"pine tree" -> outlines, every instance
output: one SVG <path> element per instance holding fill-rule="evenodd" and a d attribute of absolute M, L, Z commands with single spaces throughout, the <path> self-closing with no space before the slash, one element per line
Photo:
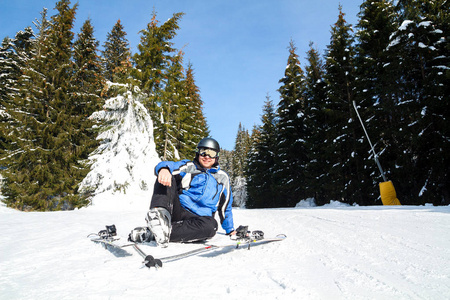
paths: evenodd
<path fill-rule="evenodd" d="M 244 171 L 246 168 L 247 155 L 249 150 L 250 144 L 250 137 L 248 131 L 243 127 L 240 122 L 238 130 L 235 141 L 234 153 L 233 160 L 233 168 L 235 177 L 240 177 L 244 176 Z"/>
<path fill-rule="evenodd" d="M 276 144 L 277 134 L 277 118 L 274 106 L 269 96 L 267 96 L 261 119 L 262 125 L 253 129 L 251 137 L 251 146 L 249 150 L 247 168 L 246 166 L 248 200 L 246 206 L 251 208 L 266 207 L 275 207 L 279 204 L 276 199 L 280 196 L 276 188 L 274 175 L 276 168 L 275 161 L 276 163 L 277 148 Z"/>
<path fill-rule="evenodd" d="M 13 99 L 17 89 L 17 82 L 25 65 L 31 54 L 31 49 L 34 37 L 34 33 L 30 26 L 21 31 L 18 32 L 13 39 L 6 37 L 3 41 L 0 50 L 0 75 L 0 98 L 2 105 L 4 105 Z"/>
<path fill-rule="evenodd" d="M 18 81 L 28 60 L 31 56 L 31 52 L 34 36 L 33 30 L 29 27 L 22 31 L 18 31 L 14 39 L 5 38 L 0 49 L 0 158 L 6 158 L 13 150 L 17 150 L 17 146 L 15 139 L 14 129 L 18 126 L 20 121 L 10 112 L 21 108 L 16 105 L 14 100 L 19 86 Z M 5 160 L 4 162 L 0 162 L 0 166 L 8 164 Z"/>
<path fill-rule="evenodd" d="M 233 172 L 231 178 L 233 194 L 233 201 L 235 205 L 241 207 L 245 206 L 247 195 L 245 172 L 247 167 L 248 155 L 250 148 L 251 141 L 250 136 L 247 130 L 240 123 L 235 141 L 235 145 L 232 158 Z"/>
<path fill-rule="evenodd" d="M 73 111 L 73 115 L 80 115 L 84 118 L 100 108 L 102 103 L 100 96 L 104 83 L 103 71 L 101 64 L 101 59 L 97 53 L 99 43 L 95 38 L 93 34 L 94 30 L 89 19 L 88 18 L 83 25 L 77 39 L 74 44 L 74 53 L 73 58 L 75 65 L 74 73 L 71 79 L 71 83 L 78 88 L 74 97 L 75 101 Z"/>
<path fill-rule="evenodd" d="M 185 158 L 193 157 L 195 154 L 197 144 L 201 139 L 210 135 L 210 134 L 206 119 L 203 113 L 203 102 L 200 95 L 200 91 L 195 82 L 193 65 L 189 63 L 186 70 L 185 79 L 185 96 L 187 101 L 186 108 L 186 118 L 183 122 L 188 123 L 185 146 Z"/>
<path fill-rule="evenodd" d="M 389 38 L 397 26 L 397 17 L 391 2 L 384 0 L 377 1 L 365 1 L 361 6 L 357 35 L 358 39 L 355 51 L 355 88 L 354 99 L 359 107 L 359 111 L 374 145 L 375 151 L 380 154 L 378 159 L 383 164 L 385 173 L 389 177 L 390 170 L 395 167 L 395 162 L 398 148 L 395 127 L 396 113 L 394 108 L 395 100 L 392 93 L 397 87 L 393 83 L 393 76 L 386 69 L 392 62 L 392 58 L 385 50 L 389 43 Z M 363 196 L 361 204 L 374 204 L 379 195 L 378 185 L 383 179 L 375 163 L 368 143 L 362 128 L 356 128 L 357 155 L 363 163 L 363 168 L 359 169 L 360 190 Z"/>
<path fill-rule="evenodd" d="M 398 160 L 396 170 L 403 175 L 399 188 L 401 194 L 406 200 L 408 204 L 422 204 L 428 202 L 432 202 L 436 204 L 448 203 L 450 199 L 449 172 L 448 137 L 450 132 L 446 123 L 450 112 L 447 103 L 449 91 L 449 79 L 444 72 L 448 67 L 448 38 L 444 30 L 448 29 L 449 11 L 441 8 L 446 6 L 445 1 L 428 2 L 424 1 L 399 1 L 398 8 L 401 15 L 400 25 L 391 37 L 387 51 L 395 58 L 388 69 L 396 76 L 395 83 L 399 92 L 397 105 L 399 114 L 399 120 L 396 126 L 400 132 L 399 142 L 403 147 L 401 156 Z"/>
<path fill-rule="evenodd" d="M 354 54 L 352 28 L 346 21 L 340 6 L 338 19 L 331 31 L 331 38 L 330 43 L 327 47 L 326 72 L 325 78 L 327 86 L 326 108 L 328 128 L 324 136 L 324 154 L 328 157 L 327 162 L 329 173 L 327 174 L 325 190 L 333 192 L 328 195 L 332 199 L 348 203 L 362 203 L 363 199 L 359 186 L 362 165 L 361 160 L 358 156 L 358 146 L 356 130 L 358 125 L 356 122 L 356 116 L 352 106 L 354 81 L 354 73 L 353 60 Z"/>
<path fill-rule="evenodd" d="M 426 202 L 430 202 L 436 205 L 450 205 L 450 129 L 448 125 L 448 120 L 450 117 L 450 107 L 448 104 L 450 100 L 450 42 L 450 20 L 449 1 L 440 0 L 438 1 L 428 2 L 424 1 L 423 4 L 428 6 L 425 10 L 426 19 L 431 21 L 430 27 L 425 21 L 424 25 L 429 33 L 428 55 L 427 63 L 430 74 L 426 81 L 426 90 L 428 96 L 426 101 L 431 100 L 430 105 L 424 107 L 426 112 L 422 123 L 426 126 L 421 136 L 425 142 L 423 147 L 426 152 L 426 156 L 427 164 L 431 165 L 428 177 L 425 179 L 432 184 L 425 187 L 424 197 Z M 429 126 L 432 121 L 433 125 Z"/>
<path fill-rule="evenodd" d="M 8 150 L 1 155 L 2 167 L 8 167 L 13 165 L 19 154 L 27 151 L 27 139 L 23 136 L 26 134 L 31 137 L 37 135 L 35 126 L 27 126 L 27 121 L 31 120 L 26 116 L 38 116 L 40 111 L 38 107 L 39 103 L 34 100 L 32 92 L 41 89 L 38 87 L 34 88 L 33 82 L 42 76 L 41 70 L 35 67 L 37 59 L 41 54 L 40 49 L 45 48 L 45 41 L 42 37 L 48 35 L 49 22 L 46 17 L 47 11 L 45 8 L 41 13 L 41 20 L 36 20 L 35 24 L 38 30 L 38 35 L 34 34 L 31 28 L 28 28 L 24 31 L 19 32 L 16 36 L 26 37 L 26 43 L 22 38 L 10 39 L 5 39 L 3 46 L 2 55 L 5 59 L 2 65 L 5 69 L 2 73 L 1 78 L 6 80 L 2 85 L 2 91 L 1 105 L 4 109 L 4 113 L 2 113 L 1 132 L 2 149 Z M 16 40 L 23 40 L 17 43 Z M 16 172 L 20 172 L 19 168 Z"/>
<path fill-rule="evenodd" d="M 233 152 L 235 151 L 229 151 L 225 149 L 221 149 L 219 158 L 219 162 L 221 170 L 224 170 L 230 177 L 231 179 L 234 175 L 233 166 L 232 167 L 233 156 Z"/>
<path fill-rule="evenodd" d="M 272 207 L 273 206 L 272 202 L 266 203 L 262 197 L 262 193 L 261 182 L 262 180 L 259 176 L 266 173 L 260 173 L 263 162 L 259 161 L 259 154 L 257 146 L 260 142 L 261 130 L 261 126 L 254 125 L 251 136 L 251 146 L 248 154 L 248 158 L 246 174 L 247 184 L 247 196 L 246 207 L 249 208 Z"/>
<path fill-rule="evenodd" d="M 14 51 L 12 50 L 13 44 L 10 38 L 6 37 L 3 41 L 0 50 L 0 76 L 0 103 L 2 111 L 6 113 L 6 107 L 11 100 L 9 99 L 13 98 L 10 96 L 12 88 L 11 83 L 19 77 L 15 76 L 15 66 Z"/>
<path fill-rule="evenodd" d="M 195 84 L 192 67 L 190 64 L 185 74 L 182 64 L 183 54 L 181 50 L 179 54 L 171 58 L 171 65 L 167 74 L 167 84 L 162 94 L 164 100 L 161 105 L 162 112 L 161 117 L 163 125 L 155 130 L 155 135 L 160 136 L 164 136 L 164 141 L 163 160 L 184 159 L 192 159 L 195 154 L 197 144 L 203 138 L 209 135 L 209 133 L 203 113 L 203 103 L 200 97 L 198 88 Z"/>
<path fill-rule="evenodd" d="M 105 78 L 110 81 L 115 82 L 124 83 L 127 81 L 131 68 L 131 52 L 129 47 L 129 43 L 126 37 L 126 33 L 120 20 L 118 20 L 112 29 L 110 33 L 107 34 L 106 40 L 103 46 L 104 50 L 102 51 L 103 63 L 103 68 L 105 72 Z"/>
<path fill-rule="evenodd" d="M 101 108 L 104 100 L 100 97 L 105 79 L 104 80 L 100 57 L 97 53 L 99 43 L 95 38 L 93 34 L 94 30 L 88 18 L 83 25 L 77 39 L 74 43 L 74 51 L 73 55 L 74 67 L 74 72 L 70 83 L 77 88 L 76 92 L 72 94 L 73 104 L 70 111 L 71 117 L 73 122 L 72 129 L 74 133 L 72 139 L 77 146 L 75 154 L 76 159 L 86 159 L 89 154 L 97 145 L 95 138 L 95 134 L 91 129 L 92 123 L 88 118 L 93 112 Z"/>
<path fill-rule="evenodd" d="M 76 143 L 82 141 L 78 138 L 79 130 L 75 122 L 77 118 L 72 115 L 72 109 L 74 102 L 73 92 L 77 90 L 71 83 L 74 67 L 71 59 L 74 34 L 71 30 L 74 22 L 77 5 L 70 7 L 70 1 L 62 0 L 56 3 L 56 9 L 58 13 L 51 18 L 51 22 L 42 22 L 42 35 L 35 39 L 43 43 L 34 43 L 34 54 L 20 80 L 21 87 L 20 96 L 16 97 L 16 101 L 21 107 L 21 111 L 16 113 L 21 122 L 21 128 L 18 128 L 21 151 L 13 156 L 6 172 L 6 187 L 2 190 L 7 197 L 7 204 L 18 209 L 52 210 L 57 209 L 69 209 L 87 204 L 85 200 L 77 194 L 76 187 L 87 172 L 82 166 L 79 161 L 80 156 L 79 149 L 85 146 Z"/>
<path fill-rule="evenodd" d="M 155 131 L 155 135 L 162 137 L 163 146 L 163 160 L 180 160 L 181 156 L 185 156 L 185 146 L 187 141 L 186 137 L 187 129 L 187 125 L 184 121 L 187 117 L 186 104 L 184 76 L 184 72 L 182 64 L 183 55 L 181 50 L 178 55 L 170 58 L 171 64 L 167 72 L 167 81 L 166 86 L 162 94 L 161 113 L 161 117 L 164 121 L 162 125 Z"/>
<path fill-rule="evenodd" d="M 278 168 L 276 172 L 277 178 L 277 190 L 280 195 L 276 198 L 280 200 L 279 206 L 293 206 L 305 196 L 304 175 L 304 169 L 307 161 L 305 145 L 305 139 L 307 135 L 304 122 L 305 118 L 304 110 L 305 106 L 304 90 L 305 86 L 303 69 L 301 69 L 297 54 L 295 53 L 296 48 L 292 40 L 289 47 L 289 57 L 285 71 L 285 75 L 279 82 L 282 84 L 278 91 L 280 92 L 280 100 L 277 114 L 279 118 L 278 126 L 277 155 L 277 164 Z"/>
<path fill-rule="evenodd" d="M 113 84 L 111 88 L 116 89 L 114 93 L 119 95 L 107 100 L 102 110 L 91 114 L 90 119 L 99 122 L 98 128 L 99 134 L 97 138 L 101 143 L 99 147 L 91 153 L 86 163 L 91 166 L 91 170 L 80 184 L 80 191 L 89 196 L 108 191 L 125 193 L 129 190 L 146 190 L 151 187 L 155 179 L 153 173 L 149 171 L 149 166 L 155 166 L 159 161 L 156 151 L 153 135 L 153 126 L 152 121 L 146 109 L 140 101 L 145 96 L 137 89 L 129 85 Z"/>
<path fill-rule="evenodd" d="M 170 99 L 164 98 L 164 91 L 167 85 L 168 75 L 169 70 L 172 64 L 172 58 L 177 51 L 173 47 L 172 39 L 174 38 L 179 27 L 178 23 L 184 13 L 177 13 L 159 27 L 156 17 L 156 12 L 153 12 L 152 21 L 148 24 L 146 29 L 141 31 L 141 40 L 138 46 L 138 53 L 134 54 L 133 58 L 135 65 L 131 75 L 136 79 L 142 92 L 148 94 L 149 98 L 143 103 L 150 113 L 155 126 L 155 137 L 157 150 L 160 155 L 164 157 L 166 130 L 164 130 L 164 114 L 167 114 L 168 110 L 163 111 L 162 106 L 169 107 L 168 103 Z"/>
<path fill-rule="evenodd" d="M 308 158 L 308 163 L 305 169 L 305 175 L 307 194 L 308 197 L 314 197 L 316 205 L 323 205 L 329 200 L 327 192 L 323 187 L 326 185 L 327 169 L 326 163 L 328 158 L 323 151 L 324 136 L 328 125 L 326 121 L 325 96 L 326 88 L 324 80 L 325 71 L 323 62 L 319 54 L 318 50 L 313 47 L 313 43 L 310 43 L 310 49 L 307 53 L 307 58 L 308 64 L 305 68 L 305 97 L 306 101 L 305 114 L 305 125 L 308 131 L 308 135 L 306 139 L 306 147 Z"/>

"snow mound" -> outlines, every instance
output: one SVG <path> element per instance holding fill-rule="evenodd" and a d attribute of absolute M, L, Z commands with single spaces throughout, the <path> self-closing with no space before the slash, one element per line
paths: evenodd
<path fill-rule="evenodd" d="M 301 201 L 297 203 L 295 207 L 297 208 L 302 207 L 316 207 L 315 200 L 314 198 L 308 198 L 304 200 L 301 200 Z"/>
<path fill-rule="evenodd" d="M 297 203 L 295 207 L 297 208 L 301 208 L 316 207 L 315 199 L 313 198 L 308 198 L 306 199 L 301 201 Z M 331 208 L 337 207 L 335 208 L 342 207 L 350 207 L 351 205 L 344 203 L 343 203 L 339 201 L 331 200 L 330 203 L 324 205 L 321 207 L 333 207 Z"/>
<path fill-rule="evenodd" d="M 120 192 L 116 192 L 116 193 L 109 191 L 104 192 L 97 195 L 91 200 L 91 205 L 87 207 L 82 209 L 102 211 L 120 212 L 123 211 L 139 211 L 145 213 L 149 208 L 153 189 L 149 191 L 136 190 L 124 193 Z"/>

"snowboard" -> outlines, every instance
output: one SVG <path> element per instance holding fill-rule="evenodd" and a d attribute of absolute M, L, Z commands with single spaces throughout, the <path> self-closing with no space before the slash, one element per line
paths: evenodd
<path fill-rule="evenodd" d="M 165 263 L 176 261 L 193 256 L 220 249 L 222 254 L 228 253 L 236 249 L 246 249 L 250 250 L 252 247 L 264 244 L 282 241 L 288 237 L 284 234 L 279 234 L 274 237 L 264 237 L 263 231 L 255 231 L 240 235 L 235 239 L 231 239 L 223 241 L 218 241 L 216 240 L 199 243 L 198 247 L 193 249 L 166 256 L 156 258 L 152 255 L 147 253 L 143 250 L 143 245 L 147 246 L 151 244 L 155 247 L 156 243 L 148 243 L 140 244 L 129 241 L 125 242 L 115 235 L 115 225 L 107 226 L 106 225 L 108 233 L 108 227 L 114 226 L 114 234 L 105 234 L 104 231 L 100 231 L 99 234 L 92 234 L 88 235 L 93 242 L 102 244 L 107 249 L 114 253 L 120 252 L 120 256 L 131 255 L 124 248 L 132 248 L 144 259 L 143 263 L 145 267 L 152 268 L 152 267 L 159 268 Z"/>

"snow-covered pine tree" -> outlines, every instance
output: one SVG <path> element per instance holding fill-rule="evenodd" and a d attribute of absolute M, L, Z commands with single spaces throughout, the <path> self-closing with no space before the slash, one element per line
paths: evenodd
<path fill-rule="evenodd" d="M 254 125 L 251 136 L 251 146 L 248 155 L 248 159 L 246 172 L 247 186 L 247 195 L 246 208 L 255 208 L 266 207 L 270 207 L 270 204 L 266 204 L 262 202 L 263 200 L 260 193 L 259 194 L 261 184 L 259 174 L 261 163 L 262 161 L 259 160 L 259 151 L 256 146 L 260 142 L 261 130 L 261 125 Z"/>
<path fill-rule="evenodd" d="M 219 162 L 221 169 L 225 171 L 232 179 L 234 171 L 233 173 L 232 161 L 233 151 L 230 151 L 225 149 L 221 149 L 219 158 Z"/>
<path fill-rule="evenodd" d="M 247 181 L 245 177 L 243 176 L 238 176 L 240 177 L 235 177 L 232 183 L 233 201 L 233 206 L 238 207 L 244 208 L 246 207 L 247 195 Z"/>
<path fill-rule="evenodd" d="M 328 157 L 324 153 L 323 148 L 325 133 L 327 129 L 325 101 L 326 86 L 324 80 L 324 64 L 318 50 L 313 47 L 313 43 L 310 43 L 310 48 L 307 54 L 307 59 L 308 63 L 305 68 L 305 97 L 306 101 L 305 112 L 305 125 L 308 130 L 308 135 L 306 139 L 306 145 L 308 160 L 305 169 L 305 178 L 306 182 L 305 186 L 308 197 L 314 197 L 316 205 L 321 205 L 328 203 L 329 199 L 324 188 L 326 184 L 327 164 Z"/>
<path fill-rule="evenodd" d="M 234 153 L 233 158 L 233 168 L 235 177 L 244 176 L 244 171 L 246 168 L 247 161 L 247 157 L 250 146 L 250 136 L 247 129 L 246 131 L 245 126 L 244 128 L 240 122 L 239 125 L 235 141 Z"/>
<path fill-rule="evenodd" d="M 397 90 L 393 74 L 386 71 L 386 67 L 392 63 L 392 58 L 385 50 L 389 42 L 389 38 L 397 26 L 397 16 L 391 1 L 384 0 L 374 1 L 367 0 L 362 4 L 359 14 L 358 30 L 356 34 L 357 40 L 354 63 L 355 67 L 355 82 L 354 99 L 359 106 L 358 110 L 364 122 L 386 174 L 390 174 L 390 170 L 394 169 L 399 146 L 396 142 L 398 133 L 394 124 L 397 117 L 395 107 L 396 97 L 394 96 Z M 355 152 L 364 167 L 358 169 L 359 183 L 362 195 L 362 205 L 375 204 L 375 199 L 379 198 L 379 192 L 378 183 L 382 182 L 383 178 L 374 161 L 372 153 L 362 128 L 357 127 L 355 137 L 357 142 Z"/>
<path fill-rule="evenodd" d="M 17 186 L 13 183 L 16 177 L 26 182 L 26 174 L 29 170 L 25 168 L 20 168 L 20 162 L 22 157 L 21 153 L 26 153 L 30 149 L 35 149 L 31 146 L 32 142 L 29 139 L 37 135 L 37 126 L 30 126 L 30 118 L 26 117 L 33 115 L 39 118 L 39 102 L 34 99 L 32 91 L 40 90 L 40 88 L 35 89 L 37 78 L 42 77 L 44 72 L 37 65 L 37 61 L 42 52 L 41 49 L 46 47 L 44 36 L 47 37 L 50 24 L 47 18 L 47 11 L 45 8 L 41 13 L 41 19 L 35 22 L 38 31 L 37 35 L 33 35 L 29 37 L 29 50 L 19 59 L 18 53 L 21 52 L 14 45 L 14 41 L 10 39 L 5 39 L 3 46 L 7 53 L 2 51 L 2 60 L 9 58 L 2 66 L 7 69 L 6 75 L 2 68 L 2 74 L 1 78 L 6 80 L 1 87 L 2 91 L 1 104 L 5 109 L 1 117 L 1 124 L 0 139 L 2 144 L 0 152 L 2 170 L 5 174 L 4 185 L 2 189 L 3 195 L 7 196 L 5 201 L 7 205 L 21 209 L 27 208 L 23 204 L 19 204 L 16 198 L 16 194 L 20 192 L 21 185 Z"/>
<path fill-rule="evenodd" d="M 304 74 L 299 61 L 295 46 L 292 40 L 289 46 L 289 55 L 284 76 L 279 82 L 281 86 L 278 90 L 280 94 L 280 100 L 278 105 L 277 114 L 279 118 L 278 126 L 277 145 L 278 148 L 276 152 L 277 164 L 276 176 L 277 186 L 276 190 L 278 194 L 276 198 L 280 202 L 275 206 L 294 206 L 299 200 L 304 199 L 305 193 L 305 181 L 304 170 L 307 159 L 305 145 L 305 139 L 307 135 L 306 129 L 304 124 L 305 116 L 304 112 L 305 106 L 304 90 L 305 86 L 304 78 Z"/>
<path fill-rule="evenodd" d="M 13 41 L 7 37 L 3 39 L 0 49 L 0 88 L 0 107 L 1 111 L 6 113 L 6 107 L 10 101 L 11 85 L 18 77 L 18 75 L 15 75 L 15 63 L 13 47 Z"/>
<path fill-rule="evenodd" d="M 16 101 L 21 108 L 20 117 L 22 128 L 18 128 L 21 152 L 15 154 L 11 163 L 5 172 L 6 176 L 6 192 L 8 205 L 20 209 L 48 210 L 69 209 L 87 204 L 85 199 L 77 194 L 76 186 L 82 179 L 86 173 L 84 168 L 77 162 L 80 157 L 78 152 L 84 141 L 77 136 L 80 124 L 76 123 L 77 117 L 72 116 L 73 92 L 78 89 L 71 84 L 71 79 L 74 69 L 72 58 L 72 48 L 74 35 L 72 31 L 77 5 L 70 7 L 70 0 L 61 0 L 56 3 L 57 14 L 51 17 L 51 22 L 42 22 L 43 36 L 37 38 L 41 43 L 34 43 L 33 56 L 29 61 L 21 79 L 20 97 L 16 97 Z"/>
<path fill-rule="evenodd" d="M 353 37 L 351 25 L 346 22 L 341 6 L 339 6 L 339 14 L 337 22 L 332 26 L 330 43 L 327 47 L 326 60 L 326 73 L 325 77 L 327 86 L 327 91 L 326 106 L 328 127 L 324 137 L 324 151 L 328 158 L 328 171 L 325 189 L 334 193 L 328 195 L 330 199 L 339 200 L 346 203 L 360 203 L 362 199 L 361 191 L 359 189 L 361 161 L 356 150 L 359 142 L 357 143 L 355 131 L 360 129 L 360 124 L 357 123 L 356 116 L 352 105 L 354 82 L 354 65 L 353 61 L 354 55 Z"/>
<path fill-rule="evenodd" d="M 103 63 L 103 68 L 105 72 L 105 79 L 113 82 L 126 83 L 129 73 L 131 69 L 131 52 L 129 47 L 129 43 L 126 37 L 126 32 L 124 31 L 124 27 L 119 19 L 109 33 L 103 46 L 104 50 L 102 51 Z"/>
<path fill-rule="evenodd" d="M 428 48 L 427 64 L 429 75 L 426 80 L 425 88 L 428 95 L 425 100 L 425 104 L 422 111 L 426 111 L 423 115 L 422 124 L 425 126 L 421 136 L 426 154 L 426 162 L 430 167 L 426 180 L 432 184 L 425 186 L 426 190 L 423 194 L 424 198 L 424 202 L 430 202 L 436 205 L 450 205 L 450 127 L 448 123 L 450 116 L 450 76 L 450 15 L 449 2 L 442 0 L 436 1 L 424 2 L 428 7 L 422 11 L 426 19 L 421 24 L 427 30 L 429 44 L 424 43 L 425 47 L 424 52 Z M 430 19 L 431 23 L 426 22 Z"/>
<path fill-rule="evenodd" d="M 246 206 L 250 208 L 271 207 L 277 207 L 277 202 L 276 200 L 279 196 L 275 183 L 274 176 L 276 169 L 275 160 L 276 162 L 277 148 L 276 140 L 277 138 L 277 118 L 274 105 L 268 95 L 263 108 L 263 113 L 261 117 L 262 125 L 254 128 L 251 137 L 251 143 L 248 155 L 247 164 L 245 172 L 247 181 L 247 188 L 248 198 Z"/>
<path fill-rule="evenodd" d="M 22 31 L 19 31 L 13 39 L 5 38 L 0 49 L 0 139 L 0 159 L 1 157 L 0 166 L 5 167 L 8 163 L 6 157 L 13 153 L 11 151 L 19 149 L 16 141 L 17 136 L 14 132 L 16 127 L 20 126 L 20 120 L 13 112 L 21 109 L 14 100 L 18 93 L 19 87 L 18 81 L 28 61 L 31 56 L 33 41 L 35 37 L 32 29 L 29 26 Z"/>
<path fill-rule="evenodd" d="M 97 52 L 99 43 L 95 38 L 93 34 L 94 30 L 89 19 L 83 23 L 77 39 L 74 43 L 73 59 L 74 63 L 74 72 L 70 82 L 78 89 L 72 94 L 73 104 L 71 108 L 71 113 L 74 124 L 74 133 L 73 140 L 78 145 L 77 150 L 78 159 L 86 159 L 88 156 L 98 145 L 95 139 L 95 133 L 88 129 L 94 125 L 88 118 L 92 113 L 100 109 L 103 104 L 103 100 L 100 95 L 101 95 L 105 80 L 103 76 L 104 73 L 102 69 L 101 60 Z"/>
<path fill-rule="evenodd" d="M 35 39 L 34 33 L 31 27 L 26 27 L 23 31 L 19 31 L 12 39 L 7 37 L 4 39 L 0 48 L 0 87 L 1 85 L 0 94 L 0 104 L 4 107 L 10 105 L 11 100 L 17 93 L 17 82 L 31 54 L 31 50 L 34 37 Z"/>
<path fill-rule="evenodd" d="M 235 145 L 232 158 L 233 171 L 233 175 L 231 176 L 233 196 L 233 202 L 235 206 L 244 207 L 247 199 L 246 178 L 245 173 L 246 167 L 247 169 L 248 154 L 251 144 L 250 135 L 240 122 L 235 142 Z"/>
<path fill-rule="evenodd" d="M 448 40 L 449 14 L 447 1 L 399 1 L 397 7 L 401 16 L 398 29 L 391 35 L 390 43 L 387 48 L 388 53 L 395 57 L 387 69 L 396 75 L 395 82 L 398 92 L 396 105 L 400 116 L 395 128 L 402 134 L 398 135 L 401 156 L 397 161 L 396 171 L 400 171 L 402 180 L 398 183 L 398 188 L 408 204 L 421 204 L 429 202 L 441 204 L 450 202 L 449 157 L 450 146 L 449 139 L 450 131 L 447 123 L 450 115 L 449 105 L 450 83 L 448 73 L 450 60 L 448 54 L 449 44 Z"/>
<path fill-rule="evenodd" d="M 81 192 L 91 195 L 97 194 L 107 191 L 114 192 L 118 191 L 124 193 L 130 190 L 151 190 L 155 179 L 153 169 L 160 160 L 156 152 L 153 134 L 153 126 L 151 118 L 141 101 L 144 96 L 137 87 L 133 88 L 129 85 L 108 83 L 112 86 L 121 89 L 119 95 L 107 100 L 102 111 L 94 112 L 90 118 L 99 122 L 99 134 L 97 138 L 101 142 L 99 147 L 90 155 L 87 164 L 91 165 L 91 170 L 81 183 L 79 188 Z"/>

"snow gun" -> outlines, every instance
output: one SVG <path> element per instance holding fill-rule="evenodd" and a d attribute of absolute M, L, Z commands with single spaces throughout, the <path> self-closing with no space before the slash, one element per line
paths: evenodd
<path fill-rule="evenodd" d="M 383 205 L 401 205 L 400 201 L 398 200 L 394 186 L 391 180 L 388 181 L 378 159 L 378 156 L 375 151 L 368 134 L 366 130 L 363 122 L 359 114 L 355 101 L 353 101 L 353 105 L 359 120 L 361 124 L 364 131 L 373 153 L 374 159 L 380 171 L 383 178 L 384 182 L 379 183 L 380 193 L 381 198 Z"/>

